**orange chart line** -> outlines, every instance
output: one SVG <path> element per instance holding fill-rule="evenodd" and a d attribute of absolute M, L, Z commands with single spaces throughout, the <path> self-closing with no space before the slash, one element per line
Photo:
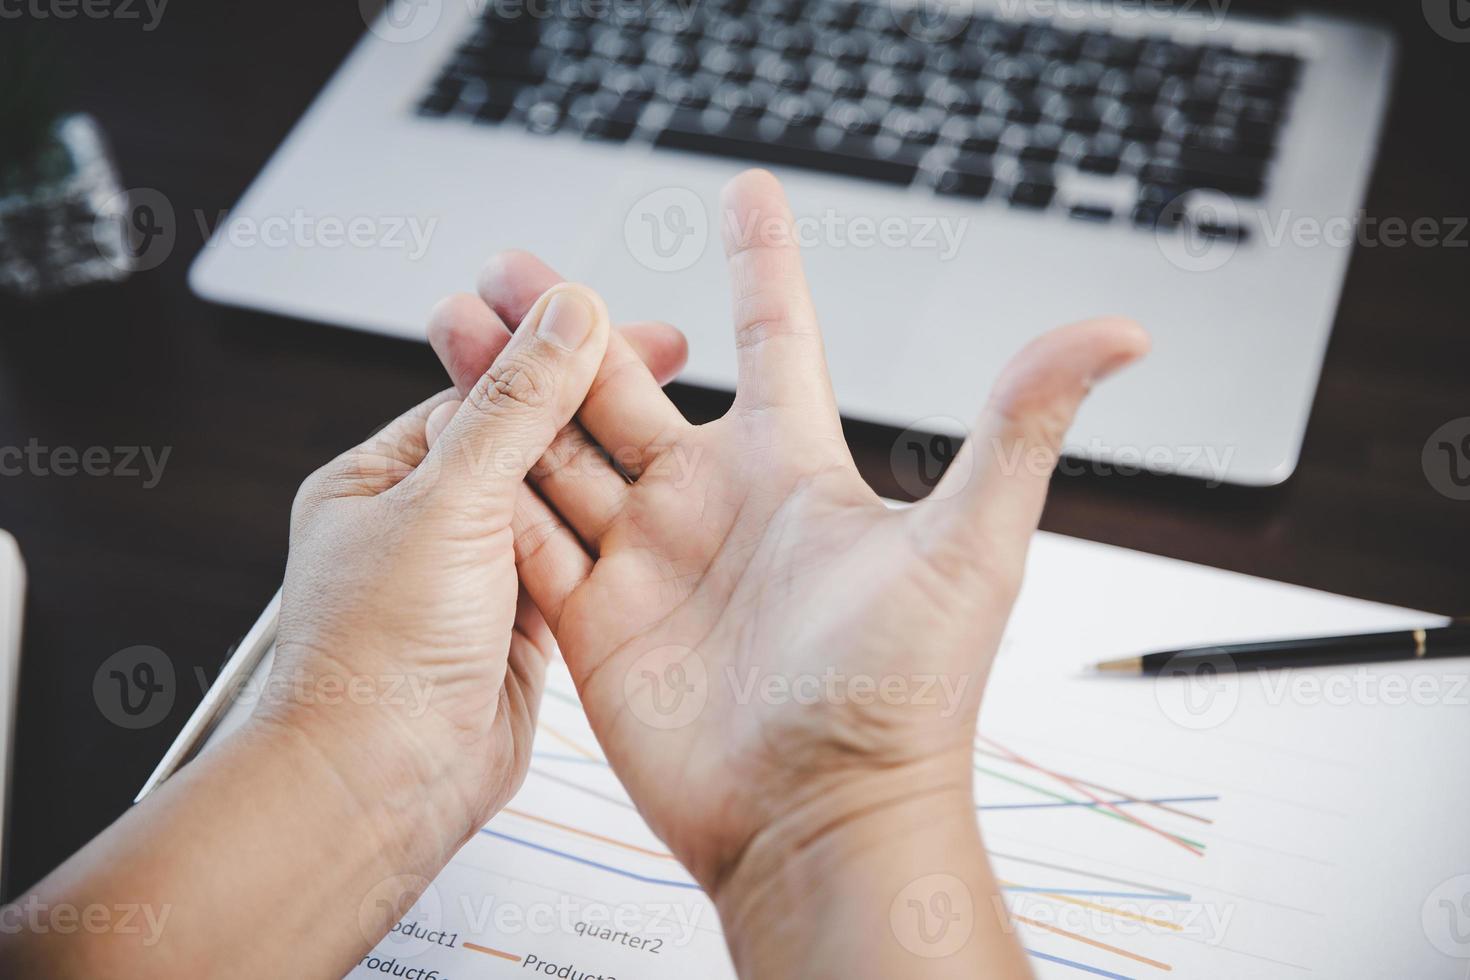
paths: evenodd
<path fill-rule="evenodd" d="M 1178 924 L 1113 907 L 1069 896 L 1047 892 L 1032 892 L 1031 894 L 1040 895 L 1061 902 L 1102 912 L 1112 916 L 1130 919 L 1173 931 L 1182 931 L 1182 927 Z M 997 879 L 1002 886 L 1019 887 L 1016 883 L 1001 879 Z"/>
<path fill-rule="evenodd" d="M 598 761 L 603 761 L 601 756 L 585 747 L 575 740 L 543 722 L 538 726 L 545 732 L 586 758 Z"/>
<path fill-rule="evenodd" d="M 1126 792 L 1074 776 L 1067 776 L 1068 779 L 1100 791 L 1118 796 L 1138 804 L 1150 807 L 1205 824 L 1213 824 L 1214 820 L 1159 801 L 1141 799 Z M 991 758 L 1004 760 L 1008 758 L 1000 753 L 977 747 L 977 751 Z"/>
<path fill-rule="evenodd" d="M 521 956 L 470 942 L 467 941 L 462 943 L 463 947 L 470 950 L 500 958 L 515 962 L 521 962 L 522 958 Z"/>
<path fill-rule="evenodd" d="M 1043 922 L 1011 912 L 1011 917 L 1027 924 L 1123 957 L 1166 971 L 1171 971 L 1172 967 L 1168 964 L 1071 932 Z"/>
<path fill-rule="evenodd" d="M 663 859 L 674 860 L 670 853 L 644 848 L 638 845 L 602 835 L 513 808 L 504 806 L 502 812 L 524 819 L 550 826 L 557 829 L 648 856 Z"/>
<path fill-rule="evenodd" d="M 1058 780 L 1089 797 L 1092 801 L 1129 822 L 1158 835 L 1197 856 L 1203 856 L 1203 850 L 1160 828 L 1108 802 L 1077 781 L 1045 768 L 1028 760 L 1011 750 L 984 736 L 977 736 L 1004 752 L 1012 761 Z"/>

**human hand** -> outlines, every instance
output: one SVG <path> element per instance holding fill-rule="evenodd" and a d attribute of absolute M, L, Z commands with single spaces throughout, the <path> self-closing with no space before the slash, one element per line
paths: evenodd
<path fill-rule="evenodd" d="M 513 339 L 504 326 L 466 311 L 466 296 L 450 297 L 431 314 L 429 334 L 442 336 L 445 322 L 474 323 L 473 352 L 482 369 L 461 379 L 469 408 L 457 412 L 451 428 L 430 453 L 424 433 L 437 408 L 460 401 L 449 391 L 430 399 L 307 478 L 295 502 L 272 689 L 291 696 L 261 705 L 259 720 L 307 732 L 321 744 L 350 779 L 369 781 L 360 794 L 367 798 L 426 794 L 436 805 L 411 809 L 442 821 L 442 846 L 450 853 L 515 791 L 525 774 L 551 639 L 541 615 L 518 588 L 512 549 L 512 523 L 544 518 L 522 479 L 569 420 L 602 366 L 607 345 L 645 362 L 658 378 L 673 377 L 687 353 L 682 334 L 665 324 L 633 324 L 609 334 L 602 301 L 585 289 L 564 285 L 540 300 L 529 320 L 544 327 L 555 316 L 578 315 L 587 337 L 578 345 L 525 328 Z"/>
<path fill-rule="evenodd" d="M 1055 331 L 1035 341 L 1006 368 L 975 430 L 928 502 L 890 511 L 859 478 L 843 438 L 784 195 L 770 174 L 751 171 L 727 187 L 725 208 L 740 376 L 735 403 L 727 416 L 703 426 L 688 425 L 652 382 L 635 370 L 613 373 L 593 389 L 577 416 L 583 428 L 634 480 L 628 483 L 592 451 L 532 478 L 556 513 L 518 532 L 519 573 L 559 643 L 601 746 L 646 820 L 720 905 L 738 964 L 770 961 L 742 944 L 755 934 L 795 928 L 761 910 L 782 882 L 817 894 L 811 879 L 844 874 L 854 853 L 894 846 L 895 837 L 945 826 L 953 856 L 978 851 L 971 792 L 971 746 L 984 682 L 1010 609 L 1064 433 L 1090 384 L 1143 354 L 1148 340 L 1138 325 L 1119 319 L 1092 320 Z M 502 319 L 515 324 L 557 275 L 529 256 L 512 254 L 493 261 L 481 279 L 481 293 Z M 436 338 L 435 346 L 456 378 L 481 368 L 455 360 L 477 328 L 467 318 Z M 861 934 L 869 918 L 856 910 L 845 926 Z M 799 885 L 788 881 L 789 868 L 810 869 Z M 803 685 L 823 692 L 815 703 L 799 695 Z M 880 890 L 904 879 L 881 874 Z"/>

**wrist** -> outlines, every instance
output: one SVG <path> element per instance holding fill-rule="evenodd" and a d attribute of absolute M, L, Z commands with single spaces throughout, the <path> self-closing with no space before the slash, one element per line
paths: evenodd
<path fill-rule="evenodd" d="M 317 785 L 339 797 L 339 806 L 356 814 L 379 844 L 379 852 L 395 868 L 410 868 L 424 862 L 437 868 L 485 821 L 457 778 L 456 752 L 443 750 L 423 736 L 422 725 L 369 698 L 330 700 L 289 695 L 261 702 L 247 723 L 248 737 L 262 740 L 310 774 Z"/>
<path fill-rule="evenodd" d="M 847 781 L 769 826 L 754 838 L 713 891 L 733 957 L 741 976 L 773 977 L 819 975 L 942 977 L 984 966 L 987 976 L 1025 975 L 1025 967 L 1007 934 L 1009 925 L 981 843 L 968 768 L 958 769 L 953 760 L 938 759 Z"/>

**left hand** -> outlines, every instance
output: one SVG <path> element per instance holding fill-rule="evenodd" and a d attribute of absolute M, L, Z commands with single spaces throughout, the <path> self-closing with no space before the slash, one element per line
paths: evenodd
<path fill-rule="evenodd" d="M 586 288 L 563 284 L 540 298 L 527 326 L 513 336 L 479 301 L 459 295 L 440 304 L 430 320 L 429 335 L 442 338 L 445 324 L 482 312 L 473 339 L 474 374 L 458 378 L 467 406 L 446 429 L 449 413 L 435 410 L 460 403 L 449 391 L 428 400 L 307 478 L 293 506 L 291 543 L 271 690 L 288 696 L 257 709 L 258 723 L 287 723 L 318 741 L 345 774 L 382 773 L 361 794 L 391 798 L 406 786 L 435 796 L 447 821 L 440 835 L 446 848 L 456 847 L 516 791 L 525 774 L 547 659 L 554 648 L 545 622 L 517 585 L 512 524 L 538 520 L 545 505 L 522 485 L 527 473 L 567 425 L 600 371 L 609 345 L 622 357 L 645 361 L 656 378 L 668 379 L 681 367 L 686 348 L 681 334 L 665 324 L 638 324 L 609 333 L 603 302 Z M 573 351 L 542 336 L 548 320 L 567 313 L 580 314 L 588 333 Z M 431 454 L 425 438 L 426 424 L 446 434 Z"/>

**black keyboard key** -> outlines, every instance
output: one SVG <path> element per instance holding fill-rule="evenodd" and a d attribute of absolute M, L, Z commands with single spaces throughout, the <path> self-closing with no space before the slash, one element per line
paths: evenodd
<path fill-rule="evenodd" d="M 868 80 L 868 93 L 876 99 L 900 106 L 912 107 L 920 105 L 924 100 L 924 92 L 919 81 L 913 76 L 888 67 L 874 73 Z"/>
<path fill-rule="evenodd" d="M 830 34 L 818 37 L 814 53 L 843 65 L 851 67 L 863 64 L 868 60 L 869 46 L 857 37 L 846 34 Z"/>
<path fill-rule="evenodd" d="M 647 57 L 648 63 L 675 75 L 685 75 L 693 73 L 699 67 L 699 58 L 696 49 L 691 45 L 673 37 L 665 36 L 657 39 L 648 48 Z"/>
<path fill-rule="evenodd" d="M 812 72 L 812 87 L 825 91 L 835 98 L 855 99 L 863 96 L 867 90 L 866 80 L 858 71 L 833 61 L 820 61 Z"/>
<path fill-rule="evenodd" d="M 1012 206 L 1033 209 L 1043 209 L 1049 205 L 1056 192 L 1056 188 L 1049 170 L 1022 170 L 1011 187 L 1009 201 Z"/>
<path fill-rule="evenodd" d="M 1107 206 L 1078 203 L 1072 205 L 1068 212 L 1071 217 L 1083 220 L 1104 223 L 1111 221 L 1113 217 L 1113 209 Z"/>
<path fill-rule="evenodd" d="M 1247 228 L 1241 225 L 1216 221 L 1211 219 L 1204 219 L 1192 222 L 1193 226 L 1200 234 L 1210 238 L 1240 242 L 1245 240 L 1248 236 Z"/>
<path fill-rule="evenodd" d="M 902 143 L 927 146 L 935 143 L 944 118 L 943 113 L 903 108 L 895 108 L 884 116 L 879 131 Z"/>
<path fill-rule="evenodd" d="M 948 120 L 942 125 L 940 133 L 940 142 L 954 146 L 962 152 L 987 155 L 996 153 L 1006 126 L 997 119 L 988 117 L 972 119 L 957 117 Z"/>
<path fill-rule="evenodd" d="M 1034 55 L 1022 54 L 997 58 L 986 67 L 985 77 L 997 82 L 1013 92 L 1022 93 L 1029 92 L 1038 85 L 1046 65 L 1044 60 Z"/>
<path fill-rule="evenodd" d="M 804 26 L 782 26 L 772 35 L 767 46 L 789 58 L 801 58 L 811 54 L 814 49 L 814 40 L 812 31 Z"/>
<path fill-rule="evenodd" d="M 705 71 L 734 83 L 746 83 L 754 77 L 754 66 L 748 53 L 742 49 L 723 45 L 714 45 L 704 52 L 702 66 Z"/>
<path fill-rule="evenodd" d="M 714 86 L 707 76 L 697 76 L 686 78 L 673 78 L 656 93 L 656 97 L 681 108 L 692 109 L 704 109 L 710 104 Z"/>
<path fill-rule="evenodd" d="M 879 152 L 879 140 L 861 137 L 844 137 L 832 142 L 821 141 L 814 133 L 775 141 L 770 130 L 750 120 L 731 120 L 720 118 L 709 112 L 701 113 L 681 109 L 674 113 L 668 124 L 655 140 L 656 145 L 765 163 L 798 167 L 904 185 L 911 183 L 918 170 L 917 156 L 911 153 L 886 156 Z"/>
<path fill-rule="evenodd" d="M 1075 164 L 1079 171 L 1099 175 L 1110 176 L 1118 173 L 1120 166 L 1120 156 L 1115 153 L 1092 151 L 1085 151 Z"/>
<path fill-rule="evenodd" d="M 612 93 L 605 92 L 590 96 L 582 96 L 572 102 L 567 114 L 570 125 L 586 138 L 619 141 L 628 139 L 635 129 L 644 104 L 620 99 Z"/>
<path fill-rule="evenodd" d="M 1295 78 L 1295 60 L 1268 60 L 1261 57 L 1227 49 L 1210 49 L 1205 52 L 1201 58 L 1198 68 L 1199 75 L 1216 78 L 1230 87 L 1264 93 L 1273 93 L 1285 90 Z"/>
<path fill-rule="evenodd" d="M 1097 64 L 1081 63 L 1054 62 L 1046 66 L 1041 75 L 1040 81 L 1045 87 L 1070 96 L 1090 96 L 1097 92 L 1104 72 Z"/>
<path fill-rule="evenodd" d="M 843 100 L 834 103 L 828 109 L 824 117 L 826 125 L 837 132 L 851 136 L 875 136 L 879 131 L 881 120 L 878 114 L 869 107 L 854 101 Z"/>
<path fill-rule="evenodd" d="M 932 82 L 925 93 L 925 103 L 947 113 L 951 114 L 972 115 L 979 111 L 979 101 L 971 88 L 945 77 L 939 77 Z"/>
<path fill-rule="evenodd" d="M 870 60 L 874 63 L 908 73 L 916 72 L 925 65 L 925 52 L 922 46 L 910 41 L 887 40 L 876 45 L 870 55 Z"/>
<path fill-rule="evenodd" d="M 756 45 L 757 31 L 755 24 L 743 19 L 728 19 L 720 22 L 709 33 L 710 39 L 717 44 L 746 51 Z"/>
<path fill-rule="evenodd" d="M 993 187 L 994 179 L 987 163 L 966 168 L 955 166 L 947 166 L 936 170 L 931 178 L 931 186 L 937 194 L 968 197 L 977 199 L 985 197 Z"/>

